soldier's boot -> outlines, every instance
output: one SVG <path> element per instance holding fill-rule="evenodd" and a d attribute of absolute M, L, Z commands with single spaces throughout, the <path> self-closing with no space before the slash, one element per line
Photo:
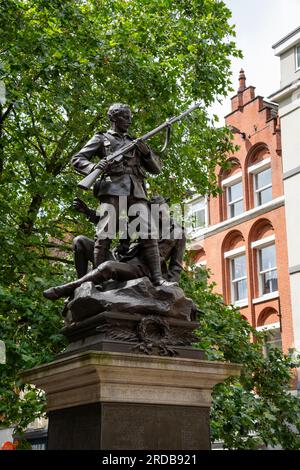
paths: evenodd
<path fill-rule="evenodd" d="M 86 282 L 92 282 L 96 284 L 105 280 L 109 279 L 111 271 L 110 272 L 109 266 L 110 262 L 106 262 L 108 263 L 103 263 L 97 268 L 91 271 L 81 278 L 76 280 L 69 283 L 54 287 L 48 289 L 43 292 L 44 297 L 51 300 L 56 300 L 62 297 L 67 297 L 71 295 L 75 290 L 77 288 Z"/>
<path fill-rule="evenodd" d="M 43 292 L 44 297 L 51 300 L 56 300 L 63 297 L 67 297 L 71 295 L 77 287 L 78 287 L 84 282 L 88 282 L 81 280 L 84 278 L 82 278 L 75 281 L 62 285 L 54 287 L 52 287 L 48 289 Z"/>
<path fill-rule="evenodd" d="M 94 251 L 94 268 L 96 268 L 101 264 L 106 261 L 110 260 L 110 254 L 109 250 L 111 242 L 111 240 L 109 239 L 104 239 L 102 240 L 96 240 Z"/>
<path fill-rule="evenodd" d="M 149 268 L 152 283 L 157 286 L 163 284 L 165 280 L 162 276 L 160 260 L 160 256 L 158 248 L 158 244 L 152 240 L 152 243 L 147 243 L 148 241 L 147 239 L 143 245 L 144 253 L 143 251 L 144 258 L 147 264 L 148 270 Z"/>

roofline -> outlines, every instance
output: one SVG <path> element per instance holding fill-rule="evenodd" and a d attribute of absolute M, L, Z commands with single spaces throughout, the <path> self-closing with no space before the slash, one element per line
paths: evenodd
<path fill-rule="evenodd" d="M 258 99 L 260 99 L 264 100 L 263 96 L 259 95 L 257 95 L 252 99 L 248 101 L 244 104 L 243 103 L 242 108 L 246 107 L 249 104 L 253 102 Z M 224 116 L 224 120 L 225 119 L 231 115 L 241 110 L 239 106 L 238 108 L 233 111 L 232 111 Z M 236 94 L 233 98 L 237 96 Z"/>
<path fill-rule="evenodd" d="M 251 85 L 248 86 L 243 90 L 240 92 L 238 92 L 234 95 L 230 97 L 231 100 L 235 98 L 240 94 L 243 93 L 250 88 L 256 89 L 256 87 Z"/>
<path fill-rule="evenodd" d="M 291 38 L 299 32 L 300 32 L 300 26 L 282 38 L 271 47 L 274 49 L 275 49 L 279 46 L 285 42 L 289 39 Z"/>

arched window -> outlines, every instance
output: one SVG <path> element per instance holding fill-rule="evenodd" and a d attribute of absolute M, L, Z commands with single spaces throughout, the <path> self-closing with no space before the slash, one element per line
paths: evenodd
<path fill-rule="evenodd" d="M 239 231 L 233 231 L 225 239 L 223 243 L 224 271 L 225 293 L 226 293 L 225 297 L 228 303 L 231 303 L 241 307 L 248 304 L 247 270 L 246 253 L 245 241 L 242 235 Z"/>
<path fill-rule="evenodd" d="M 270 222 L 266 219 L 262 219 L 253 226 L 250 233 L 251 245 L 253 256 L 253 263 L 255 268 L 256 276 L 254 284 L 255 286 L 256 295 L 257 299 L 266 298 L 264 299 L 278 297 L 278 286 L 277 263 L 276 256 L 275 237 L 273 228 Z"/>
<path fill-rule="evenodd" d="M 246 160 L 248 176 L 250 197 L 250 207 L 257 207 L 265 204 L 271 201 L 273 196 L 272 185 L 272 180 L 271 159 L 268 147 L 263 143 L 259 143 L 252 147 L 249 152 Z"/>
<path fill-rule="evenodd" d="M 240 162 L 234 158 L 228 161 L 231 165 L 231 169 L 224 172 L 220 175 L 220 183 L 224 191 L 223 194 L 223 205 L 222 209 L 223 215 L 223 220 L 231 218 L 239 215 L 244 212 L 244 196 L 243 191 L 242 172 Z"/>
<path fill-rule="evenodd" d="M 264 355 L 268 356 L 271 349 L 277 348 L 282 350 L 282 344 L 280 324 L 278 312 L 272 308 L 266 308 L 260 313 L 257 324 L 258 324 L 257 329 L 259 331 L 263 331 L 266 333 L 264 341 Z"/>
<path fill-rule="evenodd" d="M 206 255 L 206 254 L 204 249 L 201 249 L 197 254 L 197 259 L 196 257 L 195 264 L 196 268 L 195 273 L 197 279 L 206 284 L 207 284 L 208 278 Z"/>

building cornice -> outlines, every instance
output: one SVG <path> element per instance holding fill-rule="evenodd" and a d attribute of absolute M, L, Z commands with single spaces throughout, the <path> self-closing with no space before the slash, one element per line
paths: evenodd
<path fill-rule="evenodd" d="M 298 79 L 288 84 L 274 93 L 267 98 L 272 99 L 272 101 L 279 102 L 286 98 L 295 92 L 296 90 L 300 88 L 300 79 Z"/>
<path fill-rule="evenodd" d="M 300 26 L 285 36 L 275 43 L 272 47 L 275 51 L 275 55 L 278 56 L 282 55 L 285 51 L 291 48 L 299 42 L 300 42 Z"/>
<path fill-rule="evenodd" d="M 222 222 L 208 227 L 202 230 L 199 236 L 202 240 L 209 237 L 226 230 L 230 229 L 247 221 L 257 217 L 263 215 L 284 205 L 285 199 L 283 195 L 265 204 L 254 208 L 247 211 L 235 217 L 226 220 Z M 192 246 L 194 241 L 196 241 L 196 237 L 193 237 L 191 244 Z"/>

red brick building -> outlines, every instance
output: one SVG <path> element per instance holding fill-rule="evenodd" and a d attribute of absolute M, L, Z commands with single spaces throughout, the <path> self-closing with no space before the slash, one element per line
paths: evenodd
<path fill-rule="evenodd" d="M 222 194 L 207 201 L 200 197 L 192 199 L 191 209 L 194 214 L 194 225 L 191 248 L 194 260 L 199 265 L 203 264 L 211 270 L 211 280 L 217 283 L 216 290 L 223 295 L 226 302 L 239 306 L 242 315 L 257 329 L 263 328 L 272 331 L 267 342 L 267 347 L 281 346 L 286 353 L 293 345 L 293 338 L 289 281 L 287 251 L 280 137 L 280 126 L 276 104 L 266 101 L 260 96 L 255 96 L 255 87 L 246 85 L 246 78 L 242 70 L 239 77 L 239 88 L 237 94 L 231 98 L 232 112 L 225 117 L 226 125 L 231 127 L 234 137 L 234 143 L 241 147 L 230 159 L 233 165 L 229 171 L 219 172 L 218 176 Z"/>

